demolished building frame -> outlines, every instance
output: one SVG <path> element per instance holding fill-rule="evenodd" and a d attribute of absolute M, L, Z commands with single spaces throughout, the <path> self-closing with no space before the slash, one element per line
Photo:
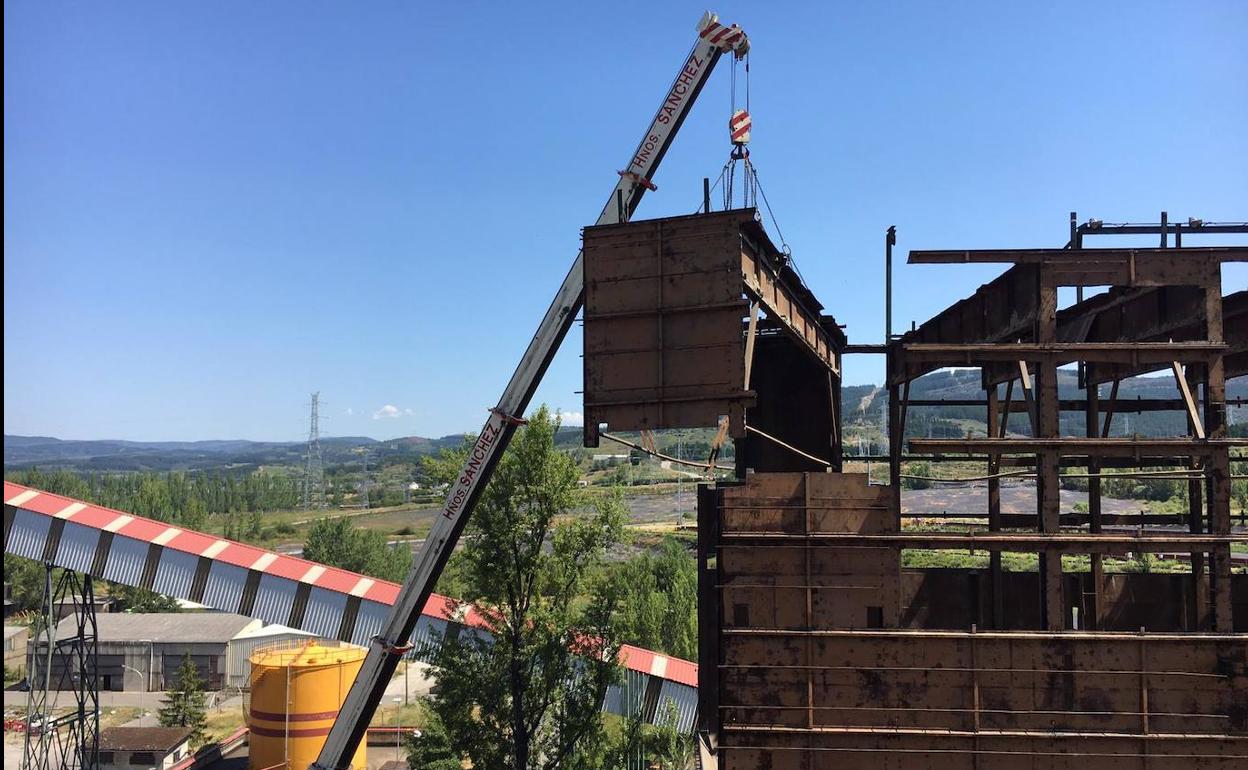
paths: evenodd
<path fill-rule="evenodd" d="M 818 316 L 835 347 L 835 366 L 798 371 L 794 361 L 819 362 L 786 317 L 761 319 L 748 261 L 738 273 L 738 247 L 765 240 L 750 210 L 586 229 L 586 443 L 602 429 L 641 430 L 714 424 L 715 416 L 731 415 L 738 480 L 700 486 L 698 522 L 701 747 L 704 759 L 725 768 L 981 768 L 1110 766 L 1125 768 L 1236 767 L 1248 756 L 1248 585 L 1232 572 L 1230 503 L 1231 448 L 1248 442 L 1226 437 L 1226 379 L 1244 374 L 1248 350 L 1248 291 L 1222 295 L 1221 264 L 1248 260 L 1248 247 L 1193 246 L 1193 234 L 1246 233 L 1246 225 L 1074 225 L 1066 249 L 911 252 L 911 264 L 1005 263 L 1009 269 L 974 294 L 885 346 L 850 346 L 831 317 Z M 889 486 L 841 469 L 839 408 L 817 394 L 840 391 L 839 357 L 848 352 L 887 352 L 890 422 Z M 901 497 L 902 461 L 914 457 L 987 463 L 988 505 L 951 530 L 925 531 L 906 526 Z M 983 399 L 988 436 L 905 440 L 908 412 L 947 403 L 909 398 L 910 383 L 927 372 L 969 366 L 982 372 Z M 1105 472 L 1172 475 L 1186 480 L 1190 506 L 1181 532 L 1155 521 L 1101 512 L 1100 479 Z M 696 299 L 678 308 L 687 328 L 717 324 L 718 368 L 699 363 L 675 374 L 689 355 L 666 334 L 664 288 L 678 284 L 671 262 L 713 264 L 725 296 L 699 309 Z M 1187 434 L 1157 439 L 1112 435 L 1115 413 L 1176 409 L 1187 416 Z M 1192 569 L 1183 575 L 1106 574 L 1107 557 L 1153 552 L 1186 554 Z M 637 352 L 660 364 L 647 369 L 646 391 L 628 404 L 612 403 L 610 389 L 634 369 L 604 366 L 603 350 Z M 988 569 L 903 570 L 902 553 L 911 550 L 988 551 Z M 1160 369 L 1172 372 L 1179 397 L 1126 403 L 1117 396 L 1122 379 Z M 1035 513 L 1002 512 L 1001 479 L 1024 474 L 1036 477 Z M 727 393 L 725 400 L 697 416 L 658 404 L 692 383 L 695 393 Z M 653 265 L 646 285 L 594 280 L 602 267 L 631 258 Z M 1085 248 L 1084 240 L 1107 233 L 1160 236 L 1156 248 Z M 1088 479 L 1088 511 L 1063 510 L 1058 493 L 1064 474 Z M 821 313 L 810 291 L 785 279 L 784 255 L 766 252 L 778 285 Z M 1084 398 L 1059 398 L 1057 371 L 1075 364 Z M 1017 573 L 1002 568 L 1002 553 L 1035 554 L 1037 570 Z M 614 304 L 653 322 L 626 328 L 599 311 Z M 772 329 L 786 352 L 774 361 L 760 356 L 763 327 Z M 1083 413 L 1085 436 L 1062 436 L 1061 413 Z M 1064 572 L 1061 558 L 1086 554 L 1090 573 Z M 698 235 L 677 246 L 657 234 L 682 230 Z M 1077 302 L 1059 308 L 1058 289 L 1077 286 Z M 803 384 L 829 376 L 834 384 L 803 395 Z M 1085 287 L 1110 287 L 1085 299 Z"/>

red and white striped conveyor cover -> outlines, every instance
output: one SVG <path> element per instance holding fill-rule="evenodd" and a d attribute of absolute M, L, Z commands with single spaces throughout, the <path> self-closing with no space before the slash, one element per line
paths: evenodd
<path fill-rule="evenodd" d="M 6 481 L 4 485 L 4 552 L 41 561 L 119 583 L 144 588 L 218 609 L 302 629 L 320 636 L 365 645 L 377 633 L 401 587 L 396 584 L 253 546 L 38 490 Z M 697 686 L 697 665 L 691 662 L 627 645 L 621 651 L 621 663 L 630 670 L 691 687 Z M 483 629 L 486 621 L 474 607 L 436 593 L 427 601 L 420 624 L 444 627 L 448 621 Z"/>

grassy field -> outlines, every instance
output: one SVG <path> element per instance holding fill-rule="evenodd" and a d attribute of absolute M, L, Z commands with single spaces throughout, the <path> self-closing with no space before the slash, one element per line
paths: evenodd
<path fill-rule="evenodd" d="M 969 551 L 902 549 L 902 567 L 915 569 L 928 568 L 958 568 L 987 569 L 990 564 L 989 552 L 985 551 Z M 1141 558 L 1129 559 L 1105 557 L 1102 562 L 1105 573 L 1137 573 L 1141 572 L 1179 574 L 1190 573 L 1190 563 L 1142 555 Z M 1038 572 L 1038 555 L 1005 551 L 1002 555 L 1002 570 L 1009 572 Z M 1088 555 L 1062 555 L 1062 571 L 1068 573 L 1091 572 L 1091 561 Z M 1237 567 L 1235 572 L 1242 572 L 1245 568 Z"/>
<path fill-rule="evenodd" d="M 232 708 L 210 710 L 207 715 L 207 743 L 220 741 L 244 725 L 244 717 L 242 708 L 236 706 Z"/>
<path fill-rule="evenodd" d="M 122 726 L 138 718 L 142 713 L 142 709 L 135 707 L 112 707 L 110 708 L 101 708 L 99 716 L 99 728 Z"/>

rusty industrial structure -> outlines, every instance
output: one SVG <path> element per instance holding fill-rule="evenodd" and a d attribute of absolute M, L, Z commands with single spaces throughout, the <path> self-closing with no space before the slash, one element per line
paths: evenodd
<path fill-rule="evenodd" d="M 962 301 L 896 338 L 883 345 L 851 345 L 748 209 L 585 229 L 585 439 L 592 446 L 606 430 L 628 431 L 718 425 L 736 441 L 736 481 L 701 485 L 698 500 L 701 758 L 722 768 L 861 768 L 978 770 L 992 768 L 1239 768 L 1248 766 L 1248 576 L 1232 572 L 1232 543 L 1246 541 L 1230 517 L 1233 448 L 1248 442 L 1228 437 L 1227 379 L 1248 374 L 1248 291 L 1222 292 L 1222 263 L 1248 261 L 1248 247 L 1193 246 L 1198 236 L 1248 233 L 1248 224 L 1161 223 L 1145 225 L 1072 224 L 1065 248 L 910 252 L 911 264 L 1002 263 L 1006 271 Z M 886 354 L 889 422 L 888 486 L 841 470 L 840 357 L 850 353 Z M 957 512 L 951 526 L 917 526 L 902 505 L 903 461 L 982 463 L 988 488 L 986 510 Z M 1101 485 L 1105 473 L 1185 479 L 1189 506 L 1180 528 L 1171 517 L 1103 513 Z M 944 405 L 983 408 L 986 435 L 907 439 L 907 417 L 915 411 Z M 910 399 L 911 384 L 926 373 L 953 367 L 980 371 L 983 398 L 953 402 Z M 1126 412 L 1165 410 L 1187 415 L 1184 435 L 1142 437 L 1111 431 Z M 987 552 L 987 568 L 903 568 L 905 552 Z M 1173 378 L 1177 398 L 1119 400 L 1122 380 L 1161 370 Z M 1107 560 L 1141 554 L 1181 555 L 1191 569 L 1175 574 L 1107 570 Z M 1000 483 L 1007 478 L 1035 479 L 1035 511 L 1003 513 Z M 1086 510 L 1064 509 L 1059 493 L 1065 477 L 1087 482 Z M 1091 248 L 1094 237 L 1155 236 L 1155 246 Z M 1058 395 L 1058 372 L 1074 365 L 1082 399 Z M 1006 570 L 1006 554 L 1035 555 L 1031 571 Z M 1078 436 L 1062 430 L 1062 415 L 1081 414 Z M 1060 308 L 1057 294 L 1071 286 L 1077 300 Z"/>
<path fill-rule="evenodd" d="M 598 446 L 599 425 L 621 430 L 714 426 L 725 417 L 740 454 L 763 467 L 801 470 L 839 465 L 840 358 L 846 338 L 768 237 L 751 208 L 585 228 L 584 395 L 586 446 Z M 791 444 L 817 460 L 777 449 L 764 437 L 782 428 Z"/>

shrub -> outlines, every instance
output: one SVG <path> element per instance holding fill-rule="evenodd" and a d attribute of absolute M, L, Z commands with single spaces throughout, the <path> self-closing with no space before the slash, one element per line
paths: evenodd
<path fill-rule="evenodd" d="M 903 474 L 925 477 L 931 477 L 932 473 L 930 463 L 924 461 L 909 464 L 903 469 Z M 904 478 L 901 480 L 903 489 L 916 490 L 928 489 L 932 486 L 932 482 L 922 478 Z"/>

